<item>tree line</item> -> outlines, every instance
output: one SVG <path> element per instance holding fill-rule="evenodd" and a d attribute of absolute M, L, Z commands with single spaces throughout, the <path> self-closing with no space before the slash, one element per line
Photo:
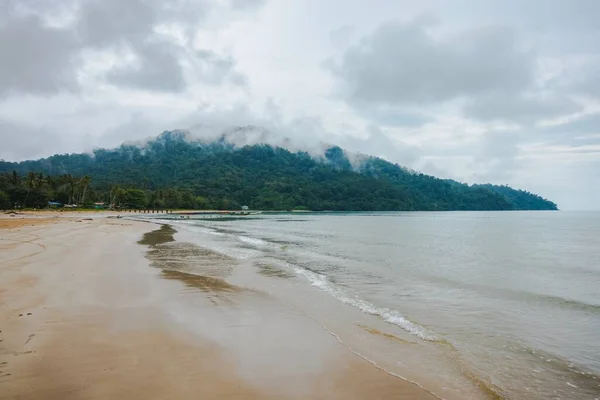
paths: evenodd
<path fill-rule="evenodd" d="M 81 204 L 98 201 L 117 206 L 136 208 L 240 209 L 245 204 L 252 209 L 273 210 L 303 209 L 345 211 L 409 211 L 558 209 L 556 204 L 537 195 L 505 186 L 485 185 L 471 185 L 409 171 L 400 166 L 375 157 L 364 157 L 359 164 L 351 163 L 343 150 L 338 147 L 331 147 L 320 157 L 303 152 L 291 152 L 285 149 L 266 145 L 256 145 L 237 148 L 223 140 L 210 143 L 192 142 L 176 132 L 165 132 L 144 146 L 123 145 L 116 149 L 98 149 L 92 154 L 73 154 L 57 155 L 44 159 L 14 163 L 0 161 L 0 173 L 4 172 L 0 187 L 11 203 L 18 203 L 28 207 L 38 206 L 48 200 Z M 38 176 L 43 172 L 41 184 L 31 183 L 30 176 Z"/>
<path fill-rule="evenodd" d="M 91 177 L 87 175 L 80 177 L 75 177 L 70 174 L 55 176 L 46 175 L 42 172 L 37 173 L 32 171 L 22 176 L 15 170 L 10 173 L 0 174 L 0 207 L 4 209 L 11 208 L 42 208 L 47 207 L 49 201 L 59 201 L 64 204 L 85 204 L 89 200 L 88 191 L 91 181 Z"/>
<path fill-rule="evenodd" d="M 142 209 L 148 208 L 157 209 L 205 209 L 213 206 L 203 196 L 195 196 L 190 190 L 180 190 L 176 188 L 168 188 L 153 190 L 144 190 L 131 185 L 125 187 L 118 185 L 109 185 L 106 190 L 91 185 L 93 179 L 87 175 L 78 177 L 67 174 L 55 176 L 46 175 L 42 172 L 30 172 L 22 176 L 16 171 L 0 174 L 0 209 L 20 209 L 27 208 L 40 209 L 52 206 L 69 206 L 85 208 L 94 208 L 96 203 L 104 203 L 103 207 Z M 223 202 L 218 202 L 217 206 L 223 206 Z M 235 208 L 238 204 L 232 204 Z"/>

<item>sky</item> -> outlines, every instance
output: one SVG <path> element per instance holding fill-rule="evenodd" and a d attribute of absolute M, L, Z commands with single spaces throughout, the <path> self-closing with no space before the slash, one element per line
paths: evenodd
<path fill-rule="evenodd" d="M 323 143 L 339 145 L 350 151 L 374 155 L 424 173 L 468 183 L 507 184 L 546 196 L 565 210 L 600 209 L 600 23 L 600 1 L 594 0 L 327 0 L 0 0 L 0 159 L 15 161 L 44 157 L 57 153 L 87 152 L 100 147 L 115 147 L 124 142 L 143 141 L 166 130 L 188 129 L 198 137 L 237 126 L 253 125 L 268 133 L 264 140 L 294 149 L 319 148 Z"/>

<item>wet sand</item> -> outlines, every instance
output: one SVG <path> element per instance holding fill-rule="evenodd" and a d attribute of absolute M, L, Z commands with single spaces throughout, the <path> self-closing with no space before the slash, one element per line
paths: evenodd
<path fill-rule="evenodd" d="M 160 255 L 152 259 L 152 248 L 170 241 L 169 232 L 164 230 L 157 236 L 142 235 L 159 228 L 154 224 L 118 219 L 46 215 L 0 217 L 0 376 L 0 399 L 95 399 L 118 398 L 161 399 L 165 398 L 310 399 L 435 399 L 432 395 L 412 384 L 384 372 L 350 352 L 313 321 L 265 294 L 230 285 L 225 278 L 194 275 L 182 270 L 162 268 Z"/>

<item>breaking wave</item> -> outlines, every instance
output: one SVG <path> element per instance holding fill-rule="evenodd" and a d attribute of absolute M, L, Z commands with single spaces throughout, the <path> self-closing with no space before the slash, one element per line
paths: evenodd
<path fill-rule="evenodd" d="M 423 340 L 437 342 L 441 341 L 437 336 L 428 331 L 423 327 L 410 321 L 395 310 L 391 309 L 378 307 L 362 299 L 347 293 L 329 281 L 327 277 L 321 274 L 296 266 L 291 266 L 296 274 L 305 277 L 313 286 L 322 290 L 341 302 L 356 308 L 367 314 L 378 316 L 388 323 L 395 325 L 415 336 Z"/>

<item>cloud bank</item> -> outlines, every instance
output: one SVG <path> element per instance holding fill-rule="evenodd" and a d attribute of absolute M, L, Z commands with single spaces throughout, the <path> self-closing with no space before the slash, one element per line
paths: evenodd
<path fill-rule="evenodd" d="M 165 130 L 190 129 L 193 134 L 205 137 L 241 126 L 255 126 L 247 133 L 250 143 L 263 140 L 294 149 L 320 148 L 324 143 L 337 144 L 352 151 L 372 154 L 420 171 L 467 182 L 506 183 L 539 193 L 559 203 L 562 209 L 600 208 L 600 33 L 595 16 L 600 15 L 600 3 L 594 0 L 536 0 L 526 1 L 458 0 L 452 4 L 439 0 L 407 1 L 375 0 L 367 5 L 359 0 L 321 2 L 317 1 L 159 0 L 0 0 L 0 159 L 19 160 L 67 152 L 80 152 L 156 135 Z"/>

